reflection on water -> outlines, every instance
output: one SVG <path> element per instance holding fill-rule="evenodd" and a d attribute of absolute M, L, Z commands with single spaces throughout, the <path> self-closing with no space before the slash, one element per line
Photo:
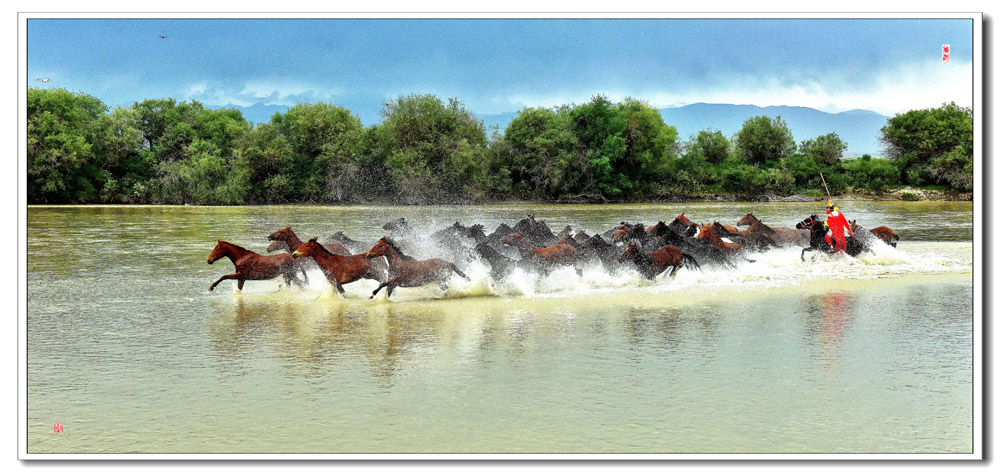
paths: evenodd
<path fill-rule="evenodd" d="M 853 296 L 847 292 L 833 291 L 825 294 L 809 297 L 807 301 L 808 326 L 807 330 L 811 343 L 816 346 L 826 369 L 833 370 L 837 368 L 841 349 L 846 333 L 850 326 L 854 303 Z"/>
<path fill-rule="evenodd" d="M 445 293 L 436 287 L 400 289 L 391 299 L 368 300 L 374 281 L 348 285 L 346 298 L 336 295 L 316 270 L 305 290 L 281 288 L 277 281 L 249 282 L 241 294 L 225 283 L 212 293 L 205 290 L 221 269 L 203 262 L 216 236 L 262 249 L 271 230 L 292 224 L 302 226 L 305 234 L 324 235 L 345 227 L 355 240 L 379 236 L 373 222 L 403 215 L 430 228 L 458 221 L 516 219 L 524 209 L 502 205 L 490 207 L 374 208 L 275 207 L 203 208 L 117 207 L 34 208 L 29 212 L 28 415 L 29 452 L 470 452 L 474 453 L 617 452 L 682 453 L 723 452 L 968 452 L 971 446 L 972 243 L 965 237 L 971 207 L 942 205 L 933 209 L 957 224 L 937 234 L 910 222 L 908 206 L 857 205 L 850 216 L 898 224 L 911 235 L 896 248 L 853 260 L 831 258 L 803 264 L 797 250 L 774 252 L 736 270 L 681 271 L 676 278 L 648 282 L 635 273 L 610 274 L 597 270 L 490 283 L 486 267 L 470 267 L 471 282 L 454 283 Z M 679 206 L 536 207 L 553 228 L 567 223 L 593 229 L 625 219 L 651 221 Z M 754 213 L 782 222 L 798 216 L 806 207 L 754 204 Z M 733 206 L 687 204 L 687 211 L 711 219 L 734 214 Z M 53 422 L 64 422 L 67 433 L 51 434 Z"/>

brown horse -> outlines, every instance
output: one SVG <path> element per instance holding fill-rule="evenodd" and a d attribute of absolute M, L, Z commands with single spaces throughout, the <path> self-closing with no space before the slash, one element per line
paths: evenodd
<path fill-rule="evenodd" d="M 685 216 L 682 211 L 670 224 L 667 225 L 670 230 L 681 236 L 686 237 L 694 236 L 694 234 L 697 229 L 696 224 Z"/>
<path fill-rule="evenodd" d="M 741 232 L 735 233 L 730 230 L 731 226 L 723 225 L 716 220 L 711 226 L 714 233 L 721 238 L 729 238 L 735 243 L 740 245 L 741 247 L 759 251 L 764 251 L 774 247 L 780 247 L 773 238 L 774 233 L 756 232 Z"/>
<path fill-rule="evenodd" d="M 701 225 L 698 233 L 695 237 L 699 239 L 704 239 L 714 246 L 719 248 L 726 254 L 734 254 L 740 250 L 740 245 L 733 242 L 728 242 L 719 237 L 710 225 Z"/>
<path fill-rule="evenodd" d="M 899 236 L 891 229 L 884 226 L 880 226 L 866 231 L 868 231 L 888 245 L 896 248 L 896 243 L 892 240 L 900 240 Z M 856 220 L 850 220 L 851 233 L 856 233 L 860 230 L 865 229 L 856 223 Z"/>
<path fill-rule="evenodd" d="M 417 260 L 402 253 L 389 237 L 383 237 L 364 256 L 368 258 L 385 257 L 388 262 L 390 271 L 389 280 L 382 283 L 374 290 L 369 298 L 373 298 L 383 287 L 387 287 L 387 299 L 391 296 L 393 289 L 397 287 L 416 287 L 435 282 L 439 283 L 443 289 L 447 289 L 446 282 L 453 272 L 466 279 L 471 280 L 452 263 L 436 258 L 424 260 Z"/>
<path fill-rule="evenodd" d="M 217 244 L 208 257 L 207 263 L 211 264 L 224 257 L 228 257 L 237 269 L 235 273 L 223 276 L 209 286 L 209 291 L 214 290 L 215 286 L 225 279 L 237 279 L 237 289 L 242 290 L 245 280 L 268 280 L 282 275 L 287 286 L 293 280 L 300 288 L 302 284 L 295 275 L 297 268 L 291 255 L 285 254 L 272 255 L 268 256 L 261 255 L 237 245 L 219 239 Z"/>
<path fill-rule="evenodd" d="M 673 278 L 686 261 L 701 270 L 700 266 L 692 256 L 683 253 L 681 249 L 675 246 L 668 245 L 648 254 L 643 253 L 638 245 L 633 242 L 629 244 L 628 248 L 623 252 L 619 258 L 620 263 L 628 260 L 632 260 L 640 272 L 651 281 L 659 274 L 670 267 L 671 271 L 669 275 Z"/>
<path fill-rule="evenodd" d="M 801 230 L 781 227 L 773 228 L 763 223 L 750 212 L 737 222 L 737 226 L 749 226 L 747 233 L 762 233 L 768 235 L 779 245 L 799 245 L 808 243 L 810 236 L 808 230 Z"/>
<path fill-rule="evenodd" d="M 576 260 L 576 248 L 566 243 L 558 243 L 552 246 L 546 247 L 538 247 L 532 246 L 521 232 L 518 232 L 501 238 L 502 243 L 516 247 L 519 251 L 523 259 L 528 259 L 539 263 L 544 266 L 563 265 L 573 264 Z"/>
<path fill-rule="evenodd" d="M 317 242 L 317 238 L 312 238 L 292 253 L 291 257 L 296 259 L 306 257 L 312 257 L 327 278 L 340 294 L 344 294 L 343 285 L 365 278 L 376 278 L 370 273 L 375 270 L 365 254 L 345 256 L 333 253 Z"/>

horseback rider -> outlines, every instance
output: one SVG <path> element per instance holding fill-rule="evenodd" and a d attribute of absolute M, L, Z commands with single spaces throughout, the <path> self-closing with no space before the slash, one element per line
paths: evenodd
<path fill-rule="evenodd" d="M 830 231 L 825 237 L 827 243 L 833 246 L 833 252 L 846 251 L 846 239 L 844 235 L 845 230 L 853 237 L 853 233 L 847 219 L 839 210 L 839 208 L 834 206 L 832 200 L 828 200 L 827 211 L 827 218 L 825 225 L 829 227 Z"/>

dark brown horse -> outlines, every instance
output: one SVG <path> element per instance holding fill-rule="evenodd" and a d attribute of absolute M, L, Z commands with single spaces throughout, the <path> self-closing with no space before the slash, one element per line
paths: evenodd
<path fill-rule="evenodd" d="M 667 225 L 670 230 L 683 237 L 693 237 L 697 230 L 697 225 L 685 216 L 682 211 L 670 224 Z"/>
<path fill-rule="evenodd" d="M 762 233 L 771 237 L 777 244 L 785 246 L 806 244 L 809 242 L 810 234 L 807 230 L 801 230 L 789 228 L 777 227 L 773 228 L 763 223 L 750 212 L 737 222 L 737 226 L 750 226 L 746 232 L 751 233 Z"/>
<path fill-rule="evenodd" d="M 343 285 L 365 278 L 375 278 L 371 273 L 374 269 L 369 259 L 363 254 L 345 256 L 333 253 L 317 242 L 317 238 L 312 238 L 292 253 L 291 258 L 297 258 L 311 257 L 317 264 L 330 282 L 340 294 L 344 294 Z"/>
<path fill-rule="evenodd" d="M 440 284 L 443 289 L 447 289 L 446 282 L 453 272 L 468 280 L 470 279 L 452 263 L 439 259 L 417 260 L 402 253 L 389 237 L 383 237 L 364 256 L 369 258 L 384 257 L 388 260 L 390 274 L 388 280 L 380 284 L 372 293 L 371 299 L 385 286 L 387 290 L 387 298 L 391 296 L 393 289 L 397 287 L 416 287 L 436 282 Z"/>
<path fill-rule="evenodd" d="M 717 221 L 712 223 L 712 228 L 716 235 L 722 238 L 727 238 L 740 245 L 741 247 L 759 251 L 765 251 L 773 247 L 775 248 L 780 247 L 773 238 L 773 233 L 769 234 L 764 232 L 739 232 L 735 233 L 730 230 L 731 226 L 723 225 Z"/>
<path fill-rule="evenodd" d="M 675 277 L 678 270 L 687 262 L 700 270 L 702 270 L 693 256 L 683 253 L 679 247 L 668 245 L 648 254 L 643 253 L 638 245 L 632 242 L 619 258 L 620 261 L 632 260 L 640 272 L 651 281 L 659 274 L 668 268 L 671 268 L 670 276 Z"/>
<path fill-rule="evenodd" d="M 886 244 L 896 248 L 896 243 L 892 240 L 900 240 L 899 236 L 890 228 L 884 226 L 880 226 L 875 228 L 868 230 L 871 234 L 881 240 Z M 852 233 L 857 233 L 861 230 L 866 230 L 855 222 L 857 220 L 851 220 L 850 223 Z"/>
<path fill-rule="evenodd" d="M 245 280 L 268 280 L 281 275 L 286 285 L 293 281 L 301 288 L 302 282 L 294 275 L 298 269 L 291 255 L 283 254 L 265 256 L 231 243 L 219 239 L 217 244 L 208 257 L 207 263 L 211 264 L 224 257 L 228 257 L 237 269 L 235 273 L 223 276 L 209 286 L 209 291 L 214 290 L 215 286 L 225 279 L 237 279 L 237 289 L 242 290 Z"/>

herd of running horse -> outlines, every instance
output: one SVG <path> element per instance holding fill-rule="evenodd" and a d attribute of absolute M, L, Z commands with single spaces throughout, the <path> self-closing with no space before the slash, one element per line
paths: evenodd
<path fill-rule="evenodd" d="M 801 258 L 810 250 L 832 255 L 833 249 L 824 237 L 829 230 L 815 214 L 790 228 L 769 227 L 749 212 L 733 226 L 718 223 L 696 224 L 681 213 L 668 224 L 662 221 L 650 226 L 624 222 L 602 233 L 592 235 L 567 227 L 558 233 L 552 232 L 544 222 L 528 216 L 511 227 L 502 222 L 491 234 L 486 235 L 482 224 L 464 226 L 457 222 L 423 239 L 402 217 L 382 226 L 389 234 L 373 243 L 356 242 L 339 231 L 321 243 L 314 237 L 304 243 L 288 226 L 268 235 L 267 252 L 283 252 L 275 255 L 262 255 L 220 239 L 206 261 L 210 264 L 227 256 L 237 268 L 235 273 L 222 276 L 209 287 L 210 292 L 223 280 L 236 280 L 241 291 L 246 280 L 266 280 L 282 276 L 285 284 L 303 286 L 307 268 L 314 262 L 341 295 L 345 285 L 363 279 L 371 279 L 379 282 L 370 299 L 385 287 L 388 298 L 396 287 L 415 287 L 435 283 L 446 289 L 446 283 L 453 274 L 469 279 L 460 269 L 479 259 L 489 265 L 492 279 L 501 280 L 517 269 L 544 274 L 558 268 L 572 267 L 582 276 L 582 267 L 597 263 L 611 273 L 631 267 L 651 280 L 668 269 L 672 278 L 685 264 L 700 270 L 702 266 L 735 267 L 735 262 L 753 262 L 744 252 L 758 253 L 772 248 L 803 247 Z M 848 237 L 846 253 L 854 257 L 878 243 L 894 246 L 899 237 L 890 229 L 883 226 L 867 230 L 851 221 L 853 237 Z M 429 258 L 416 259 L 412 255 Z"/>

